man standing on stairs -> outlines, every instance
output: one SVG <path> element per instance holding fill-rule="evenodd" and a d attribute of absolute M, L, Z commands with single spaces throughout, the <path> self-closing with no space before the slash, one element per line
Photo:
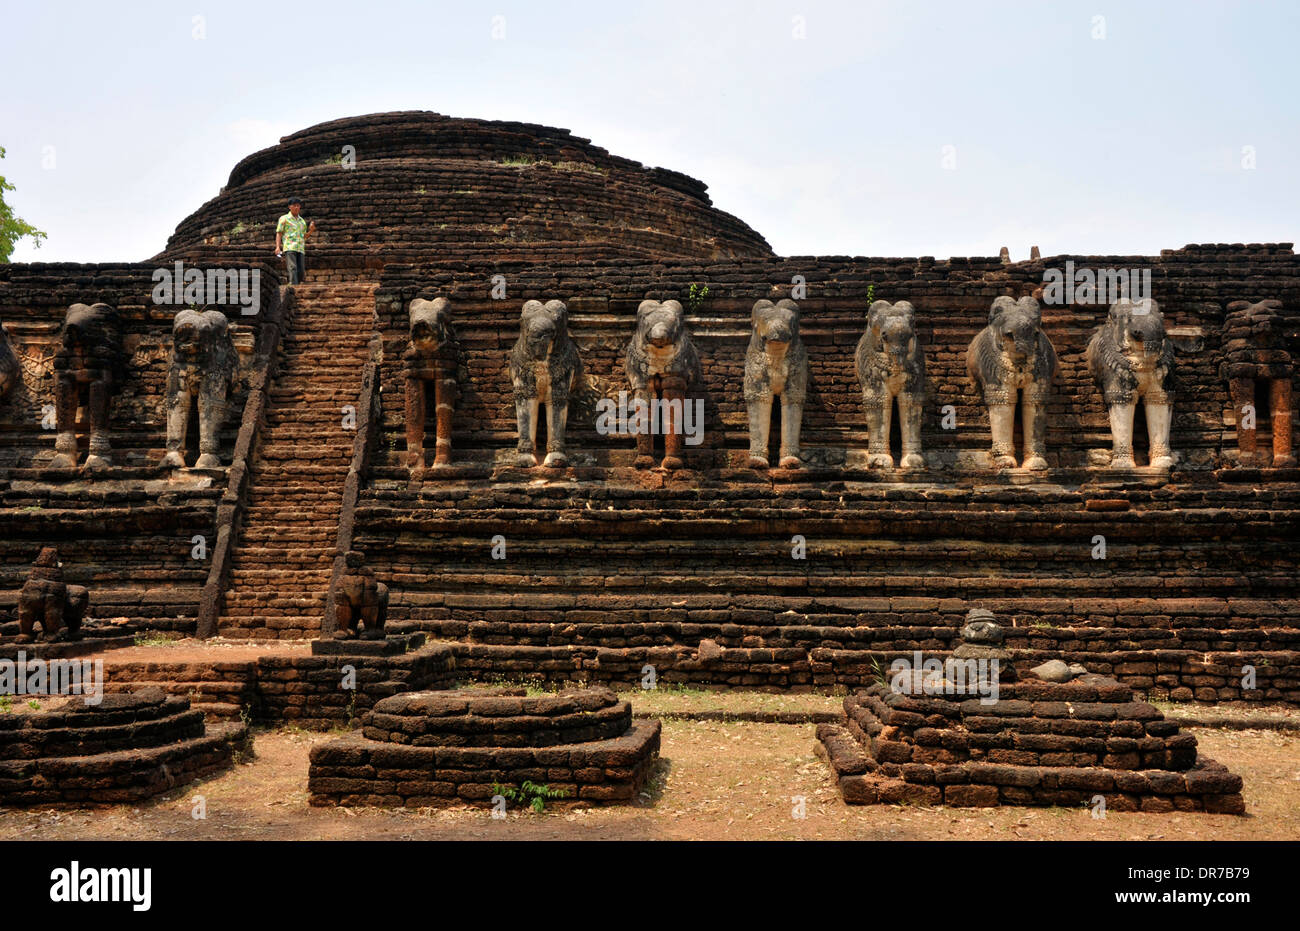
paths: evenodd
<path fill-rule="evenodd" d="M 279 218 L 276 229 L 276 257 L 284 253 L 289 279 L 288 284 L 293 285 L 301 283 L 305 277 L 305 240 L 316 230 L 315 222 L 308 223 L 300 217 L 301 201 L 295 197 L 289 201 L 289 212 Z"/>

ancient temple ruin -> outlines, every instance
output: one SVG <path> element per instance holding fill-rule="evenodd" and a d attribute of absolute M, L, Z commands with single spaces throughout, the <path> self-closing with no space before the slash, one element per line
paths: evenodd
<path fill-rule="evenodd" d="M 1300 260 L 1289 243 L 1189 245 L 1153 256 L 914 257 L 776 256 L 758 231 L 713 206 L 702 182 L 620 158 L 562 129 L 407 112 L 342 119 L 305 129 L 238 163 L 218 195 L 182 220 L 162 251 L 142 263 L 0 265 L 0 613 L 0 648 L 16 624 L 21 589 L 41 548 L 57 546 L 64 582 L 87 590 L 86 624 L 157 634 L 267 641 L 266 656 L 215 673 L 185 664 L 113 667 L 119 689 L 151 682 L 194 701 L 214 719 L 333 721 L 401 693 L 517 674 L 614 686 L 635 684 L 650 666 L 661 681 L 778 690 L 867 689 L 898 655 L 949 656 L 972 605 L 995 611 L 1018 663 L 1073 662 L 1123 688 L 1180 700 L 1300 702 L 1300 587 L 1293 542 L 1300 537 L 1300 478 L 1292 450 L 1291 364 L 1300 338 Z M 1068 264 L 1149 275 L 1161 327 L 1159 385 L 1148 372 L 1153 322 L 1079 292 L 1062 302 L 1042 286 Z M 275 220 L 293 194 L 317 223 L 304 284 L 288 288 L 272 250 Z M 310 656 L 277 656 L 273 641 L 331 638 L 341 616 L 388 639 L 342 638 Z M 341 656 L 359 668 L 358 704 L 337 693 Z M 883 721 L 880 695 L 854 704 Z"/>

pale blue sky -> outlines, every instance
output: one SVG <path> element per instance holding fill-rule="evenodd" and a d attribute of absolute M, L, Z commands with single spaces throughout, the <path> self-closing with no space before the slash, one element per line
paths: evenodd
<path fill-rule="evenodd" d="M 414 109 L 563 126 L 616 154 L 685 172 L 707 183 L 716 204 L 754 225 L 779 254 L 990 255 L 1006 244 L 1018 260 L 1036 243 L 1045 253 L 1148 254 L 1190 242 L 1295 241 L 1300 225 L 1300 2 L 833 2 L 455 3 L 313 2 L 22 3 L 5 0 L 0 45 L 7 85 L 0 103 L 0 172 L 18 187 L 8 198 L 19 214 L 50 234 L 41 250 L 20 244 L 13 261 L 143 260 L 161 249 L 176 223 L 218 192 L 238 159 L 316 122 L 376 111 Z M 493 16 L 504 16 L 504 38 L 493 39 Z M 1253 147 L 1256 168 L 1242 168 L 1245 146 Z M 955 169 L 944 168 L 945 146 L 955 147 Z M 194 16 L 203 16 L 204 38 L 195 38 Z M 1100 15 L 1106 38 L 1093 38 Z M 42 167 L 51 145 L 55 167 Z"/>

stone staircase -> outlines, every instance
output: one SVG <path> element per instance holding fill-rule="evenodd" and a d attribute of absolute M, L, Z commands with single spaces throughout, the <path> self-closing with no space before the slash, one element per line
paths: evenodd
<path fill-rule="evenodd" d="M 374 316 L 373 283 L 358 282 L 298 285 L 294 318 L 282 342 L 280 366 L 271 391 L 261 440 L 252 464 L 249 494 L 232 562 L 219 633 L 231 638 L 292 639 L 307 637 L 320 630 L 335 551 L 344 482 L 349 468 L 356 430 L 343 427 L 344 406 L 357 404 Z"/>

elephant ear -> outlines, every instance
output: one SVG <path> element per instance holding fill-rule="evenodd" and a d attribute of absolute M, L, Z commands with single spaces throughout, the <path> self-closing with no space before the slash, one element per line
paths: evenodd
<path fill-rule="evenodd" d="M 765 299 L 759 299 L 753 306 L 751 316 L 752 325 L 757 326 L 761 318 L 763 312 L 775 306 L 771 300 Z"/>
<path fill-rule="evenodd" d="M 1013 297 L 1003 295 L 997 298 L 992 303 L 989 314 L 989 325 L 995 325 L 999 319 L 1007 313 L 1016 309 L 1017 303 Z"/>
<path fill-rule="evenodd" d="M 1126 313 L 1117 303 L 1110 308 L 1107 321 L 1094 333 L 1086 349 L 1086 360 L 1095 380 L 1104 392 L 1112 383 L 1118 383 L 1128 391 L 1136 387 L 1137 381 L 1132 372 L 1128 361 L 1124 356 L 1116 339 L 1116 333 L 1123 327 L 1123 318 Z"/>

